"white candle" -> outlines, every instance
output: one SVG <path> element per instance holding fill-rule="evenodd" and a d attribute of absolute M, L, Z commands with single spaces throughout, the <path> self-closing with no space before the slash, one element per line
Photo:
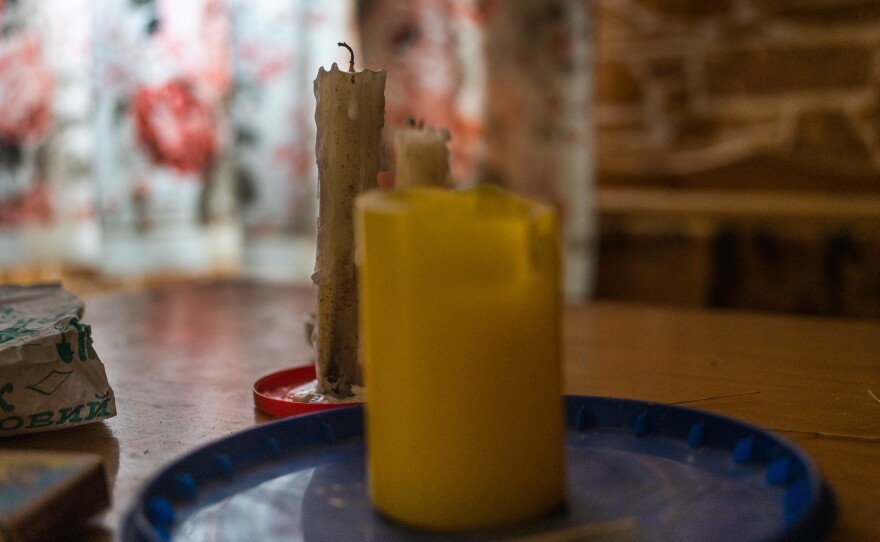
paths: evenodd
<path fill-rule="evenodd" d="M 386 71 L 355 71 L 353 53 L 348 72 L 342 72 L 334 62 L 329 72 L 320 67 L 315 83 L 317 138 L 316 149 L 319 183 L 319 210 L 316 267 L 312 278 L 317 287 L 316 336 L 315 340 L 317 384 L 318 392 L 340 396 L 351 396 L 351 386 L 362 386 L 362 373 L 359 360 L 357 283 L 355 274 L 353 217 L 355 197 L 363 190 L 377 186 L 377 173 L 385 168 L 385 152 L 381 132 L 384 121 Z"/>
<path fill-rule="evenodd" d="M 396 165 L 396 187 L 403 188 L 418 186 L 436 186 L 443 187 L 448 186 L 450 180 L 448 142 L 450 138 L 448 130 L 414 127 L 399 130 L 395 135 Z"/>

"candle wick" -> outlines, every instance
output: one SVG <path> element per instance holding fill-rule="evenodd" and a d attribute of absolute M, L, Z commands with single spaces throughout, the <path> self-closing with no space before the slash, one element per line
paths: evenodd
<path fill-rule="evenodd" d="M 354 53 L 352 49 L 347 43 L 343 42 L 338 42 L 338 46 L 346 48 L 349 51 L 350 55 L 350 59 L 349 70 L 350 72 L 354 72 Z"/>

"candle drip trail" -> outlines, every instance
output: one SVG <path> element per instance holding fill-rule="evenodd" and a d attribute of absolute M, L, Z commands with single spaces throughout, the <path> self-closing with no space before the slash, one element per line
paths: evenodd
<path fill-rule="evenodd" d="M 354 72 L 354 53 L 352 48 L 345 42 L 338 42 L 338 46 L 346 48 L 349 51 L 350 55 L 349 72 Z"/>

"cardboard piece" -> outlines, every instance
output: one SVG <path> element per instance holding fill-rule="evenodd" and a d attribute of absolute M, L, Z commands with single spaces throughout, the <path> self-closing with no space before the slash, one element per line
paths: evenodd
<path fill-rule="evenodd" d="M 0 542 L 36 542 L 58 538 L 70 529 L 72 524 L 83 521 L 108 507 L 110 503 L 110 493 L 101 457 L 91 454 L 46 452 L 34 450 L 18 450 L 14 451 L 0 451 Z"/>

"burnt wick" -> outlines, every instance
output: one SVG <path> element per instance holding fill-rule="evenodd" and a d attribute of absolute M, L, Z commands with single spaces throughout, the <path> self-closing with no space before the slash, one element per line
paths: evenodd
<path fill-rule="evenodd" d="M 354 53 L 351 47 L 345 42 L 338 42 L 338 46 L 346 48 L 349 51 L 350 55 L 349 71 L 352 72 L 354 71 Z"/>

